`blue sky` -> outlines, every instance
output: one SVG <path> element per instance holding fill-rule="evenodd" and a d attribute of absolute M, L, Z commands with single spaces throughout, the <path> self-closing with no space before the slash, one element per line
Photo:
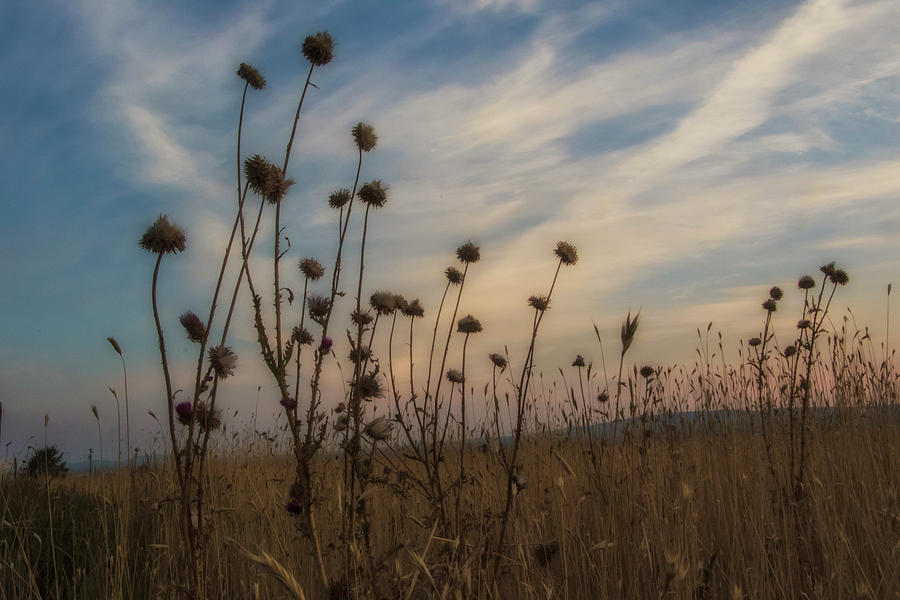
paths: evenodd
<path fill-rule="evenodd" d="M 884 291 L 900 267 L 900 5 L 894 1 L 723 2 L 696 1 L 548 2 L 537 0 L 447 0 L 399 2 L 12 2 L 0 7 L 0 75 L 6 84 L 0 102 L 2 220 L 0 226 L 0 399 L 4 406 L 2 440 L 12 455 L 43 439 L 43 414 L 50 414 L 48 437 L 79 459 L 97 441 L 90 403 L 99 405 L 106 449 L 114 445 L 115 406 L 106 386 L 121 387 L 119 364 L 104 338 L 116 336 L 127 358 L 135 435 L 142 443 L 159 431 L 146 410 L 164 414 L 162 385 L 149 301 L 152 260 L 135 242 L 158 214 L 166 213 L 187 229 L 189 251 L 164 263 L 161 304 L 179 378 L 187 382 L 193 350 L 177 326 L 178 313 L 206 308 L 234 204 L 234 137 L 242 83 L 233 73 L 242 60 L 257 66 L 270 83 L 248 98 L 243 153 L 281 157 L 306 68 L 297 47 L 305 35 L 326 29 L 336 38 L 335 61 L 315 73 L 289 172 L 298 181 L 283 210 L 293 248 L 285 264 L 291 286 L 300 287 L 294 261 L 311 254 L 330 267 L 334 252 L 334 216 L 324 203 L 330 190 L 352 184 L 355 155 L 348 129 L 360 119 L 376 126 L 380 146 L 364 162 L 362 180 L 380 178 L 391 185 L 389 205 L 373 218 L 367 263 L 366 291 L 384 288 L 424 299 L 423 339 L 442 291 L 442 272 L 460 243 L 470 238 L 482 247 L 482 261 L 473 267 L 461 310 L 480 317 L 486 331 L 469 345 L 473 357 L 504 347 L 521 354 L 530 321 L 524 300 L 550 282 L 555 241 L 567 238 L 580 249 L 581 262 L 562 276 L 542 336 L 539 363 L 550 374 L 579 354 L 600 361 L 592 321 L 602 330 L 607 356 L 615 351 L 617 329 L 627 309 L 642 307 L 644 318 L 632 359 L 655 364 L 693 361 L 695 330 L 711 321 L 724 332 L 734 361 L 739 339 L 755 334 L 763 321 L 759 305 L 771 284 L 783 285 L 796 309 L 778 317 L 786 337 L 799 310 L 795 279 L 832 259 L 850 271 L 851 285 L 838 297 L 838 313 L 850 305 L 859 323 L 883 332 Z M 270 419 L 278 405 L 256 349 L 245 297 L 231 341 L 241 358 L 240 372 L 221 398 L 238 428 L 245 422 L 263 385 L 261 420 Z M 341 380 L 335 368 L 329 375 L 335 394 Z M 258 255 L 256 269 L 263 274 L 269 261 Z"/>

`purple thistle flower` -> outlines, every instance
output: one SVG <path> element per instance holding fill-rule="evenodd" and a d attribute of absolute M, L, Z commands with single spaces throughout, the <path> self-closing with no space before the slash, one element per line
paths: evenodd
<path fill-rule="evenodd" d="M 185 401 L 178 403 L 175 407 L 179 422 L 184 425 L 189 425 L 192 417 L 193 409 L 192 403 L 189 401 Z"/>
<path fill-rule="evenodd" d="M 320 351 L 325 354 L 331 350 L 333 344 L 333 340 L 326 336 L 322 338 L 320 345 Z"/>
<path fill-rule="evenodd" d="M 280 404 L 286 408 L 292 410 L 297 407 L 297 401 L 292 397 L 288 396 L 280 399 Z"/>

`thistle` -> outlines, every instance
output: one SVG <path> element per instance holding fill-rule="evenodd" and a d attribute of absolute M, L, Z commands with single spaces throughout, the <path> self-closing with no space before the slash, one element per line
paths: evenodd
<path fill-rule="evenodd" d="M 386 203 L 387 197 L 388 186 L 382 184 L 381 180 L 375 180 L 363 184 L 357 193 L 360 200 L 370 207 L 378 209 L 383 207 Z"/>
<path fill-rule="evenodd" d="M 139 243 L 144 250 L 160 255 L 171 253 L 177 253 L 185 250 L 186 246 L 186 237 L 182 229 L 168 220 L 167 216 L 161 214 L 155 223 L 148 228 L 142 237 Z"/>
<path fill-rule="evenodd" d="M 811 289 L 815 287 L 815 281 L 812 277 L 808 275 L 804 275 L 799 279 L 798 284 L 798 288 L 806 290 Z"/>
<path fill-rule="evenodd" d="M 187 311 L 178 318 L 181 324 L 185 330 L 190 341 L 196 343 L 200 343 L 205 339 L 206 335 L 205 327 L 198 316 L 191 311 Z"/>
<path fill-rule="evenodd" d="M 458 332 L 467 334 L 478 333 L 482 331 L 482 326 L 479 320 L 471 315 L 468 315 L 460 319 L 457 324 L 457 330 Z"/>
<path fill-rule="evenodd" d="M 464 263 L 472 263 L 477 262 L 480 258 L 480 249 L 470 241 L 457 248 L 456 254 L 459 260 Z"/>
<path fill-rule="evenodd" d="M 406 316 L 411 318 L 422 317 L 424 314 L 424 308 L 420 304 L 418 297 L 408 303 L 405 308 L 402 309 L 402 313 Z"/>
<path fill-rule="evenodd" d="M 312 281 L 316 281 L 323 276 L 325 271 L 323 266 L 316 260 L 312 258 L 302 258 L 298 264 L 299 268 L 306 278 Z"/>
<path fill-rule="evenodd" d="M 453 383 L 460 384 L 464 383 L 464 376 L 459 370 L 455 369 L 449 369 L 446 373 L 447 380 Z"/>
<path fill-rule="evenodd" d="M 370 300 L 370 305 L 377 314 L 382 316 L 391 314 L 395 311 L 396 305 L 394 295 L 388 292 L 380 291 L 371 295 Z"/>
<path fill-rule="evenodd" d="M 220 345 L 210 348 L 208 355 L 210 364 L 216 375 L 219 379 L 224 379 L 229 376 L 233 375 L 236 367 L 237 357 L 230 347 Z"/>
<path fill-rule="evenodd" d="M 264 88 L 266 84 L 266 81 L 256 68 L 242 62 L 237 71 L 237 75 L 247 83 L 248 85 L 256 90 L 260 90 Z"/>
<path fill-rule="evenodd" d="M 368 152 L 375 148 L 377 141 L 377 137 L 372 126 L 361 122 L 358 122 L 352 129 L 352 134 L 355 142 L 359 150 L 364 152 Z"/>
<path fill-rule="evenodd" d="M 494 366 L 502 370 L 507 366 L 507 361 L 505 357 L 497 353 L 492 353 L 488 356 Z"/>
<path fill-rule="evenodd" d="M 330 207 L 336 210 L 341 208 L 351 200 L 352 196 L 351 191 L 345 188 L 341 188 L 332 192 L 329 197 L 328 203 Z"/>
<path fill-rule="evenodd" d="M 328 32 L 319 32 L 314 35 L 310 35 L 305 38 L 301 48 L 303 54 L 310 63 L 314 66 L 323 66 L 328 64 L 333 58 L 333 51 L 334 41 Z"/>
<path fill-rule="evenodd" d="M 464 278 L 462 272 L 455 267 L 451 266 L 446 268 L 445 275 L 449 283 L 454 285 L 458 285 L 462 283 Z"/>
<path fill-rule="evenodd" d="M 364 428 L 364 433 L 369 437 L 376 441 L 382 441 L 388 439 L 391 433 L 392 427 L 390 423 L 383 414 L 370 421 Z"/>
<path fill-rule="evenodd" d="M 528 298 L 528 304 L 538 312 L 543 312 L 547 310 L 549 306 L 549 299 L 545 296 L 533 295 Z"/>
<path fill-rule="evenodd" d="M 559 241 L 554 252 L 563 264 L 570 266 L 576 264 L 578 257 L 576 248 L 571 244 L 564 241 Z"/>
<path fill-rule="evenodd" d="M 583 356 L 579 354 L 572 363 L 572 366 L 580 368 L 585 367 L 585 362 Z"/>

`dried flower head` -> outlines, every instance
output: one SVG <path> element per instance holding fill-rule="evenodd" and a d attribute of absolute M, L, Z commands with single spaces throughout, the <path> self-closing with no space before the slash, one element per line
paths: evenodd
<path fill-rule="evenodd" d="M 307 298 L 307 304 L 309 315 L 314 321 L 319 322 L 327 316 L 330 311 L 331 304 L 329 299 L 320 295 L 312 295 Z"/>
<path fill-rule="evenodd" d="M 404 315 L 412 318 L 421 317 L 424 315 L 424 308 L 422 307 L 418 298 L 417 298 L 409 302 L 408 302 L 406 306 L 402 311 Z"/>
<path fill-rule="evenodd" d="M 758 337 L 753 337 L 748 340 L 748 345 L 751 347 L 755 347 L 759 346 L 762 342 L 762 340 Z"/>
<path fill-rule="evenodd" d="M 830 281 L 835 284 L 843 286 L 849 282 L 849 275 L 842 269 L 836 269 L 833 274 L 829 276 Z"/>
<path fill-rule="evenodd" d="M 572 364 L 573 367 L 586 367 L 584 359 L 582 355 L 578 354 L 574 360 Z"/>
<path fill-rule="evenodd" d="M 237 75 L 242 79 L 250 86 L 256 90 L 260 90 L 264 88 L 266 84 L 266 81 L 256 68 L 242 62 L 237 71 Z"/>
<path fill-rule="evenodd" d="M 249 158 L 245 159 L 243 168 L 247 183 L 251 191 L 260 196 L 267 196 L 269 187 L 274 178 L 273 172 L 279 168 L 264 157 L 257 154 Z"/>
<path fill-rule="evenodd" d="M 361 186 L 357 193 L 359 199 L 370 207 L 378 209 L 383 207 L 386 203 L 388 186 L 382 184 L 381 180 L 375 180 L 365 183 Z"/>
<path fill-rule="evenodd" d="M 456 253 L 459 260 L 464 263 L 472 263 L 477 262 L 480 258 L 480 251 L 479 247 L 474 245 L 470 240 L 457 249 Z"/>
<path fill-rule="evenodd" d="M 372 126 L 361 122 L 358 122 L 352 129 L 352 135 L 357 146 L 361 151 L 368 152 L 372 150 L 376 145 L 377 141 L 377 137 Z"/>
<path fill-rule="evenodd" d="M 549 297 L 537 295 L 533 295 L 528 298 L 528 304 L 537 311 L 542 312 L 548 309 L 549 305 Z"/>
<path fill-rule="evenodd" d="M 369 422 L 364 429 L 364 434 L 374 440 L 379 441 L 388 439 L 390 436 L 392 428 L 391 424 L 384 415 L 380 415 Z"/>
<path fill-rule="evenodd" d="M 395 308 L 395 299 L 392 293 L 384 291 L 377 291 L 370 296 L 370 305 L 378 315 L 388 315 L 394 312 Z"/>
<path fill-rule="evenodd" d="M 349 422 L 349 417 L 345 414 L 340 414 L 337 418 L 334 423 L 334 429 L 339 432 L 346 430 Z"/>
<path fill-rule="evenodd" d="M 654 367 L 647 365 L 645 365 L 640 368 L 639 374 L 646 379 L 650 378 L 655 372 Z"/>
<path fill-rule="evenodd" d="M 797 322 L 797 328 L 801 330 L 807 329 L 811 327 L 811 322 L 807 319 L 803 319 Z"/>
<path fill-rule="evenodd" d="M 602 404 L 603 403 L 605 403 L 609 401 L 609 396 L 608 392 L 604 390 L 599 393 L 597 397 L 597 401 Z"/>
<path fill-rule="evenodd" d="M 777 308 L 776 301 L 770 298 L 762 302 L 762 308 L 767 311 L 771 313 L 771 312 L 775 312 Z"/>
<path fill-rule="evenodd" d="M 578 260 L 577 249 L 571 244 L 564 241 L 559 241 L 554 252 L 559 258 L 562 263 L 570 266 L 575 264 Z"/>
<path fill-rule="evenodd" d="M 287 396 L 282 398 L 279 402 L 281 405 L 287 409 L 292 410 L 297 407 L 297 403 L 296 399 L 290 396 Z"/>
<path fill-rule="evenodd" d="M 775 286 L 770 289 L 769 295 L 771 299 L 775 301 L 780 301 L 783 297 L 783 292 L 780 287 Z"/>
<path fill-rule="evenodd" d="M 446 373 L 446 377 L 451 383 L 455 383 L 460 384 L 464 382 L 464 376 L 459 370 L 455 369 L 449 369 Z"/>
<path fill-rule="evenodd" d="M 361 311 L 354 310 L 351 314 L 351 320 L 355 325 L 365 327 L 373 322 L 373 318 L 369 312 L 360 310 Z"/>
<path fill-rule="evenodd" d="M 826 264 L 820 267 L 820 271 L 829 278 L 833 276 L 836 270 L 834 261 Z"/>
<path fill-rule="evenodd" d="M 401 313 L 405 313 L 408 307 L 408 303 L 404 296 L 400 294 L 394 294 L 394 301 L 395 309 Z"/>
<path fill-rule="evenodd" d="M 186 247 L 186 237 L 182 229 L 168 220 L 167 216 L 161 214 L 158 219 L 149 227 L 143 235 L 140 241 L 140 246 L 146 251 L 157 254 L 175 253 L 184 251 Z"/>
<path fill-rule="evenodd" d="M 297 502 L 293 500 L 289 500 L 285 505 L 285 510 L 293 515 L 300 515 L 303 511 L 301 505 Z"/>
<path fill-rule="evenodd" d="M 219 408 L 211 408 L 206 403 L 198 402 L 196 409 L 195 421 L 199 426 L 201 431 L 207 431 L 211 432 L 220 428 L 222 423 L 221 418 L 221 412 Z"/>
<path fill-rule="evenodd" d="M 280 202 L 285 196 L 290 187 L 294 185 L 295 181 L 291 178 L 286 178 L 282 170 L 275 166 L 274 169 L 270 171 L 268 184 L 265 196 L 269 203 L 276 204 Z"/>
<path fill-rule="evenodd" d="M 175 405 L 175 411 L 177 416 L 177 420 L 183 425 L 189 425 L 192 417 L 193 411 L 192 403 L 189 401 L 183 401 Z"/>
<path fill-rule="evenodd" d="M 445 275 L 448 281 L 452 284 L 457 285 L 462 283 L 464 278 L 462 272 L 454 266 L 450 266 L 445 269 Z"/>
<path fill-rule="evenodd" d="M 107 340 L 117 354 L 122 355 L 122 350 L 116 339 L 113 337 L 107 337 Z"/>
<path fill-rule="evenodd" d="M 205 327 L 198 316 L 191 311 L 186 311 L 180 315 L 179 320 L 186 332 L 189 340 L 196 343 L 202 343 L 206 336 Z"/>
<path fill-rule="evenodd" d="M 325 335 L 320 342 L 319 351 L 323 353 L 328 353 L 331 349 L 333 345 L 333 340 Z"/>
<path fill-rule="evenodd" d="M 323 276 L 325 271 L 323 266 L 315 259 L 307 257 L 300 260 L 299 263 L 299 268 L 306 278 L 312 281 L 316 281 Z"/>
<path fill-rule="evenodd" d="M 293 341 L 301 345 L 310 345 L 313 343 L 314 339 L 311 333 L 307 330 L 299 326 L 295 326 L 292 331 L 292 337 Z"/>
<path fill-rule="evenodd" d="M 384 391 L 380 381 L 374 373 L 368 373 L 359 377 L 359 397 L 364 400 L 369 400 L 383 395 Z"/>
<path fill-rule="evenodd" d="M 797 351 L 797 347 L 793 345 L 792 345 L 785 348 L 783 353 L 786 358 L 789 358 L 794 355 Z"/>
<path fill-rule="evenodd" d="M 314 66 L 323 66 L 329 63 L 333 58 L 333 51 L 334 41 L 328 32 L 319 32 L 314 35 L 310 35 L 306 37 L 302 45 L 302 51 L 307 60 Z"/>
<path fill-rule="evenodd" d="M 369 360 L 372 355 L 371 349 L 367 345 L 362 345 L 359 347 L 352 347 L 348 355 L 349 360 L 353 363 L 359 362 L 362 363 Z"/>
<path fill-rule="evenodd" d="M 478 333 L 482 331 L 482 326 L 479 320 L 474 317 L 470 314 L 458 320 L 457 327 L 457 332 L 468 334 Z"/>
<path fill-rule="evenodd" d="M 507 365 L 507 360 L 503 355 L 496 353 L 489 354 L 489 358 L 495 367 L 500 368 L 502 371 Z"/>
<path fill-rule="evenodd" d="M 216 375 L 219 379 L 223 379 L 234 374 L 237 361 L 237 357 L 230 347 L 223 345 L 219 345 L 209 349 L 208 356 L 211 365 Z"/>
<path fill-rule="evenodd" d="M 351 191 L 345 188 L 341 188 L 332 192 L 329 197 L 329 206 L 334 209 L 340 209 L 350 201 L 352 197 Z"/>
<path fill-rule="evenodd" d="M 806 290 L 811 289 L 815 287 L 815 281 L 812 277 L 808 275 L 804 275 L 799 279 L 798 284 L 798 288 Z"/>

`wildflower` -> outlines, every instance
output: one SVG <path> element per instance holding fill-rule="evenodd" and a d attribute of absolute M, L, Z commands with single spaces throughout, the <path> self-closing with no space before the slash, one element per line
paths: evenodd
<path fill-rule="evenodd" d="M 471 315 L 468 315 L 458 320 L 458 332 L 468 334 L 478 333 L 482 331 L 482 326 L 479 320 Z"/>
<path fill-rule="evenodd" d="M 836 270 L 835 267 L 835 263 L 833 261 L 829 263 L 820 267 L 820 271 L 825 275 L 830 278 L 834 276 Z"/>
<path fill-rule="evenodd" d="M 113 348 L 115 352 L 121 356 L 122 355 L 122 351 L 120 346 L 117 341 L 114 337 L 107 337 L 107 340 Z"/>
<path fill-rule="evenodd" d="M 455 267 L 451 266 L 445 270 L 445 274 L 448 281 L 452 284 L 457 285 L 462 283 L 464 278 L 462 272 Z"/>
<path fill-rule="evenodd" d="M 371 323 L 373 319 L 371 315 L 368 311 L 360 311 L 354 310 L 351 315 L 351 319 L 354 324 L 365 327 Z"/>
<path fill-rule="evenodd" d="M 786 358 L 789 358 L 794 355 L 797 351 L 797 350 L 796 346 L 792 345 L 785 348 L 783 353 Z"/>
<path fill-rule="evenodd" d="M 808 275 L 804 275 L 799 279 L 798 283 L 798 287 L 801 289 L 807 290 L 815 287 L 815 281 L 812 277 Z"/>
<path fill-rule="evenodd" d="M 607 391 L 601 391 L 598 395 L 597 399 L 599 403 L 604 403 L 608 402 L 609 398 L 609 395 Z"/>
<path fill-rule="evenodd" d="M 352 135 L 357 146 L 361 151 L 368 152 L 372 150 L 376 145 L 377 141 L 377 137 L 372 126 L 361 122 L 358 122 L 352 129 Z"/>
<path fill-rule="evenodd" d="M 332 192 L 329 197 L 329 206 L 334 209 L 340 209 L 351 200 L 351 191 L 345 188 L 341 188 Z"/>
<path fill-rule="evenodd" d="M 183 401 L 175 405 L 175 411 L 179 422 L 184 425 L 189 425 L 190 423 L 193 411 L 192 403 L 189 401 Z"/>
<path fill-rule="evenodd" d="M 234 374 L 234 370 L 236 366 L 237 357 L 230 347 L 220 345 L 209 349 L 208 355 L 210 363 L 218 378 L 223 379 Z"/>
<path fill-rule="evenodd" d="M 451 383 L 455 383 L 460 384 L 464 382 L 464 377 L 462 373 L 458 370 L 454 369 L 449 369 L 446 373 L 446 377 Z"/>
<path fill-rule="evenodd" d="M 310 317 L 315 321 L 319 322 L 329 314 L 331 305 L 329 299 L 319 295 L 315 295 L 308 297 L 307 304 Z"/>
<path fill-rule="evenodd" d="M 212 409 L 206 404 L 202 402 L 198 402 L 196 409 L 196 413 L 195 420 L 202 431 L 207 431 L 211 432 L 221 428 L 221 411 L 217 408 Z"/>
<path fill-rule="evenodd" d="M 389 439 L 391 432 L 391 425 L 384 415 L 381 415 L 372 420 L 365 426 L 364 431 L 365 434 L 374 440 L 379 441 Z"/>
<path fill-rule="evenodd" d="M 424 308 L 420 304 L 418 297 L 408 303 L 402 311 L 404 315 L 413 318 L 418 317 L 422 317 L 424 314 Z"/>
<path fill-rule="evenodd" d="M 139 245 L 146 251 L 157 254 L 177 253 L 185 250 L 186 246 L 186 237 L 182 229 L 168 220 L 167 216 L 161 214 L 156 222 L 148 228 L 141 238 Z"/>
<path fill-rule="evenodd" d="M 807 329 L 811 326 L 811 322 L 807 319 L 803 319 L 797 322 L 797 328 L 802 330 Z"/>
<path fill-rule="evenodd" d="M 299 261 L 299 268 L 306 278 L 312 281 L 316 281 L 324 275 L 324 267 L 316 260 L 312 258 L 304 258 Z"/>
<path fill-rule="evenodd" d="M 775 312 L 777 308 L 776 301 L 770 298 L 762 303 L 762 308 L 769 312 Z"/>
<path fill-rule="evenodd" d="M 257 154 L 244 160 L 244 173 L 248 184 L 251 191 L 260 196 L 265 196 L 268 192 L 270 183 L 273 178 L 272 172 L 279 168 L 265 158 Z"/>
<path fill-rule="evenodd" d="M 394 295 L 384 291 L 374 292 L 370 298 L 370 305 L 378 315 L 388 315 L 394 312 L 395 308 L 395 302 Z"/>
<path fill-rule="evenodd" d="M 759 346 L 762 342 L 762 340 L 758 337 L 753 337 L 749 339 L 748 344 L 751 347 L 755 347 Z"/>
<path fill-rule="evenodd" d="M 395 309 L 403 314 L 408 306 L 408 303 L 403 295 L 395 294 L 394 297 L 394 301 Z"/>
<path fill-rule="evenodd" d="M 242 62 L 237 72 L 237 75 L 256 90 L 260 90 L 264 88 L 266 84 L 265 80 L 258 70 L 247 64 Z"/>
<path fill-rule="evenodd" d="M 382 184 L 381 180 L 373 180 L 373 181 L 363 184 L 357 193 L 357 195 L 364 203 L 373 208 L 382 208 L 386 203 L 388 186 Z"/>
<path fill-rule="evenodd" d="M 844 270 L 840 269 L 836 269 L 834 273 L 830 277 L 830 281 L 835 284 L 843 286 L 849 282 L 849 276 Z"/>
<path fill-rule="evenodd" d="M 326 336 L 321 339 L 319 348 L 320 352 L 325 353 L 329 352 L 331 349 L 333 344 L 333 340 Z"/>
<path fill-rule="evenodd" d="M 349 421 L 348 415 L 344 414 L 340 414 L 335 421 L 334 426 L 335 431 L 343 431 L 347 428 Z"/>
<path fill-rule="evenodd" d="M 579 354 L 576 357 L 572 364 L 573 367 L 585 367 L 585 362 L 583 356 Z"/>
<path fill-rule="evenodd" d="M 776 301 L 776 302 L 780 300 L 784 297 L 784 292 L 781 291 L 781 288 L 776 285 L 776 286 L 769 290 L 769 298 Z"/>
<path fill-rule="evenodd" d="M 489 353 L 489 358 L 494 365 L 494 366 L 503 370 L 507 365 L 507 361 L 505 357 L 497 353 Z"/>
<path fill-rule="evenodd" d="M 196 343 L 202 343 L 206 335 L 205 327 L 198 316 L 194 313 L 190 311 L 187 311 L 179 317 L 179 321 L 186 331 L 189 340 Z"/>
<path fill-rule="evenodd" d="M 311 333 L 307 329 L 297 326 L 292 329 L 292 339 L 297 343 L 301 345 L 310 345 L 313 343 L 314 339 Z"/>
<path fill-rule="evenodd" d="M 352 347 L 348 355 L 349 360 L 354 363 L 360 362 L 361 363 L 367 361 L 371 358 L 371 351 L 369 347 L 364 345 L 359 346 L 361 347 Z"/>
<path fill-rule="evenodd" d="M 640 375 L 646 379 L 650 378 L 655 372 L 653 367 L 646 365 L 641 367 L 640 371 Z"/>
<path fill-rule="evenodd" d="M 576 248 L 571 244 L 564 241 L 559 241 L 554 252 L 560 259 L 562 263 L 570 266 L 575 264 L 578 259 Z"/>
<path fill-rule="evenodd" d="M 383 395 L 384 391 L 380 381 L 374 373 L 368 373 L 368 374 L 361 376 L 358 383 L 359 395 L 361 399 L 372 399 Z"/>
<path fill-rule="evenodd" d="M 282 170 L 274 166 L 274 170 L 270 171 L 268 185 L 266 190 L 265 197 L 270 204 L 276 204 L 280 202 L 286 194 L 289 188 L 294 185 L 295 181 L 291 178 L 286 178 Z"/>
<path fill-rule="evenodd" d="M 546 311 L 549 306 L 549 298 L 545 296 L 531 295 L 528 300 L 528 304 L 536 310 L 541 312 Z"/>
<path fill-rule="evenodd" d="M 323 66 L 329 63 L 333 58 L 333 51 L 334 41 L 328 32 L 319 32 L 314 35 L 310 35 L 306 37 L 302 45 L 302 52 L 309 62 L 315 66 Z"/>
<path fill-rule="evenodd" d="M 474 245 L 470 240 L 457 249 L 456 253 L 459 260 L 464 263 L 472 263 L 477 262 L 480 258 L 480 251 L 479 247 Z"/>

